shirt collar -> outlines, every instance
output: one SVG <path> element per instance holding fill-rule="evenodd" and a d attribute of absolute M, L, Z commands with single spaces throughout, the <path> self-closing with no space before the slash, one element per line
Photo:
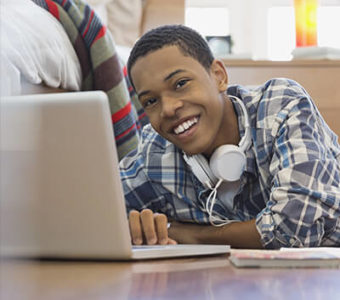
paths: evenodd
<path fill-rule="evenodd" d="M 252 127 L 251 122 L 250 125 L 250 129 L 252 140 L 252 141 L 251 145 L 245 153 L 247 160 L 245 168 L 245 173 L 249 173 L 255 175 L 257 174 L 256 167 L 255 159 L 254 146 L 254 135 L 255 131 Z M 229 99 L 230 99 L 232 103 L 237 116 L 239 132 L 241 138 L 244 136 L 245 132 L 245 120 L 246 116 L 244 114 L 240 104 L 234 99 L 230 97 Z M 240 95 L 236 95 L 230 94 L 232 95 L 239 98 L 241 101 L 245 102 Z"/>

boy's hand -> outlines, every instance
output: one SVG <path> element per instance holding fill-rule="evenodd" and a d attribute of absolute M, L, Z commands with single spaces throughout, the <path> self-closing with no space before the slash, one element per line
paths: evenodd
<path fill-rule="evenodd" d="M 168 221 L 166 215 L 162 214 L 154 213 L 149 209 L 145 209 L 140 212 L 134 210 L 130 211 L 129 216 L 129 223 L 131 236 L 133 244 L 138 245 L 145 243 L 149 245 L 162 244 L 162 245 L 171 244 L 177 244 L 176 241 L 168 237 Z"/>

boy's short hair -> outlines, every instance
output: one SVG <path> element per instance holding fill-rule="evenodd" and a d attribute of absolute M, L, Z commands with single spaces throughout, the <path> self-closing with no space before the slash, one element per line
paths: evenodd
<path fill-rule="evenodd" d="M 130 54 L 127 64 L 128 75 L 133 86 L 134 87 L 131 76 L 131 69 L 137 60 L 137 59 L 146 55 L 151 52 L 158 50 L 166 46 L 177 46 L 183 55 L 192 57 L 196 60 L 208 71 L 214 59 L 213 55 L 206 40 L 196 31 L 188 27 L 181 25 L 165 25 L 151 30 L 144 34 L 135 44 Z"/>

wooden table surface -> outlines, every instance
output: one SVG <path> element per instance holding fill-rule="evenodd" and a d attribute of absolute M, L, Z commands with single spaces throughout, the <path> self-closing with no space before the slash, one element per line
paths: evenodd
<path fill-rule="evenodd" d="M 246 299 L 321 299 L 325 300 L 340 299 L 340 269 L 238 269 L 230 265 L 226 255 L 212 257 L 172 259 L 134 262 L 86 262 L 64 261 L 6 260 L 1 260 L 0 271 L 0 300 L 25 299 L 135 299 L 237 299 L 241 300 Z"/>

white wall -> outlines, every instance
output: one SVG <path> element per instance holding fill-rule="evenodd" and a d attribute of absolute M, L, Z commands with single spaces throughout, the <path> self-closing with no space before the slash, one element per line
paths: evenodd
<path fill-rule="evenodd" d="M 226 7 L 228 11 L 229 24 L 228 31 L 234 41 L 233 52 L 241 56 L 257 59 L 266 59 L 270 58 L 279 59 L 288 59 L 287 54 L 290 48 L 294 48 L 295 34 L 294 27 L 295 25 L 293 16 L 286 18 L 282 15 L 277 25 L 276 23 L 278 34 L 282 35 L 282 39 L 272 38 L 276 34 L 269 25 L 269 17 L 268 13 L 270 8 L 282 6 L 293 8 L 294 0 L 186 0 L 186 7 Z M 339 24 L 340 16 L 327 24 L 320 24 L 321 31 L 323 36 L 319 40 L 323 46 L 337 46 L 340 41 L 340 35 L 334 33 L 340 28 Z M 319 6 L 337 6 L 340 10 L 340 0 L 319 0 Z M 325 36 L 332 22 L 334 23 L 333 35 L 329 37 Z M 201 25 L 209 26 L 208 20 L 200 20 Z M 280 40 L 281 44 L 277 43 L 274 47 L 268 43 L 276 42 Z M 205 34 L 199 28 L 195 28 L 203 34 Z M 323 18 L 326 23 L 328 17 Z M 287 25 L 283 22 L 289 22 Z M 279 26 L 283 24 L 283 28 Z"/>

